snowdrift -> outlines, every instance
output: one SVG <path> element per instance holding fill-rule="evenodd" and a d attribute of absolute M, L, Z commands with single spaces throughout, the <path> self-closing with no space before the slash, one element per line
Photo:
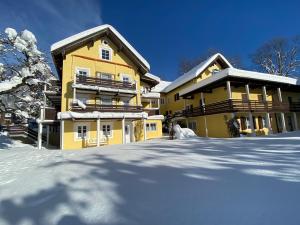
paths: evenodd
<path fill-rule="evenodd" d="M 196 135 L 193 130 L 192 130 L 188 128 L 182 128 L 177 124 L 173 127 L 176 139 L 184 139 L 189 138 L 197 136 Z"/>

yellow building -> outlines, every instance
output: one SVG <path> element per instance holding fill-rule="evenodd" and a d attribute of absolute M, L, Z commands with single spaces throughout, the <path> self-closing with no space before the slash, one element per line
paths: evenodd
<path fill-rule="evenodd" d="M 149 73 L 150 65 L 125 39 L 119 32 L 109 25 L 102 25 L 77 34 L 51 45 L 51 51 L 60 81 L 59 90 L 53 90 L 56 86 L 45 87 L 45 95 L 50 101 L 52 107 L 46 107 L 42 110 L 39 129 L 40 138 L 43 132 L 43 124 L 47 129 L 47 142 L 51 144 L 51 137 L 54 131 L 59 127 L 60 149 L 74 149 L 107 144 L 120 144 L 162 137 L 162 122 L 163 116 L 158 115 L 160 94 L 151 92 L 152 88 L 160 82 L 159 78 Z M 41 147 L 41 137 L 38 145 Z"/>
<path fill-rule="evenodd" d="M 172 122 L 193 129 L 197 135 L 211 137 L 228 137 L 232 136 L 228 124 L 232 118 L 240 125 L 240 133 L 246 135 L 266 135 L 270 133 L 274 133 L 298 130 L 300 117 L 300 86 L 298 80 L 293 78 L 236 69 L 220 54 L 215 54 L 180 77 L 164 88 L 161 92 L 162 100 L 166 104 L 161 104 L 161 112 L 165 115 L 171 115 Z"/>
<path fill-rule="evenodd" d="M 110 25 L 102 25 L 72 36 L 56 43 L 51 46 L 51 51 L 60 81 L 53 81 L 52 85 L 45 85 L 45 102 L 47 106 L 40 111 L 38 147 L 42 147 L 42 137 L 50 144 L 60 145 L 60 149 L 74 149 L 107 144 L 120 144 L 162 137 L 162 120 L 165 119 L 164 128 L 168 128 L 169 123 L 191 128 L 198 136 L 217 137 L 232 137 L 230 123 L 239 127 L 239 133 L 246 135 L 266 135 L 273 133 L 297 130 L 300 125 L 300 87 L 298 79 L 237 69 L 233 67 L 223 55 L 215 54 L 172 82 L 163 81 L 158 77 L 149 73 L 150 69 L 149 63 L 127 42 L 123 36 Z M 46 133 L 46 137 L 41 134 Z"/>

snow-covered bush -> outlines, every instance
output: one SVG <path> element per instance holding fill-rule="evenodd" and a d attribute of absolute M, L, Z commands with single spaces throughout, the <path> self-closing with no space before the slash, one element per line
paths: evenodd
<path fill-rule="evenodd" d="M 18 33 L 14 28 L 6 28 L 4 33 L 0 33 L 0 111 L 8 111 L 13 113 L 18 117 L 22 118 L 31 117 L 36 117 L 43 102 L 43 96 L 42 92 L 44 84 L 49 82 L 51 80 L 55 79 L 47 62 L 44 55 L 37 47 L 37 41 L 33 33 L 27 30 Z"/>
<path fill-rule="evenodd" d="M 176 124 L 173 128 L 176 139 L 184 139 L 192 137 L 195 137 L 196 135 L 193 130 L 192 130 L 188 128 L 181 128 L 180 125 Z"/>
<path fill-rule="evenodd" d="M 232 138 L 233 137 L 240 137 L 240 125 L 237 119 L 238 118 L 233 117 L 235 118 L 232 118 L 227 121 L 227 125 L 229 132 Z"/>

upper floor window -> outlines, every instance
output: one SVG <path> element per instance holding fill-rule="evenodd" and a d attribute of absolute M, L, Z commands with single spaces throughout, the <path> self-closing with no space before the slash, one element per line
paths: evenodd
<path fill-rule="evenodd" d="M 89 76 L 90 74 L 90 70 L 87 68 L 76 68 L 76 74 L 82 76 Z"/>
<path fill-rule="evenodd" d="M 97 77 L 103 79 L 108 80 L 112 80 L 113 79 L 113 75 L 108 73 L 104 73 L 98 72 L 96 74 Z"/>
<path fill-rule="evenodd" d="M 101 59 L 110 61 L 111 60 L 112 50 L 110 48 L 106 47 L 101 47 L 100 50 L 100 55 Z"/>
<path fill-rule="evenodd" d="M 174 100 L 177 101 L 179 100 L 179 93 L 176 93 L 174 96 Z"/>
<path fill-rule="evenodd" d="M 125 74 L 121 74 L 121 80 L 124 82 L 130 83 L 131 81 L 131 77 L 129 75 Z"/>
<path fill-rule="evenodd" d="M 165 104 L 165 99 L 164 98 L 160 98 L 160 104 L 163 104 L 161 105 Z"/>
<path fill-rule="evenodd" d="M 212 75 L 216 74 L 217 73 L 221 71 L 218 69 L 213 69 L 212 71 Z"/>
<path fill-rule="evenodd" d="M 103 97 L 102 99 L 101 97 L 101 104 L 106 105 L 112 105 L 113 101 L 112 103 L 112 98 L 107 97 Z"/>

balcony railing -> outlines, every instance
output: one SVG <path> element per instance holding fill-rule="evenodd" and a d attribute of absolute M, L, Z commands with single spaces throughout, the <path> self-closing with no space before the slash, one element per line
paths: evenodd
<path fill-rule="evenodd" d="M 85 110 L 76 104 L 73 104 L 72 107 L 72 111 L 79 112 L 90 112 L 94 111 L 107 112 L 141 112 L 143 111 L 143 107 L 142 106 L 128 105 L 113 105 L 95 104 L 85 104 L 86 106 Z"/>
<path fill-rule="evenodd" d="M 221 113 L 244 112 L 296 112 L 300 112 L 300 102 L 284 103 L 278 103 L 267 101 L 268 102 L 254 101 L 250 101 L 244 102 L 246 101 L 231 99 L 233 100 L 227 100 L 214 103 L 205 105 L 205 107 L 201 106 L 184 110 L 175 114 L 175 116 L 182 116 L 191 117 L 196 116 L 209 115 Z"/>
<path fill-rule="evenodd" d="M 135 84 L 128 82 L 117 81 L 115 80 L 104 79 L 93 77 L 89 77 L 80 75 L 76 75 L 76 82 L 79 84 L 95 86 L 107 87 L 111 88 L 124 89 L 131 90 L 135 90 L 136 88 Z"/>

